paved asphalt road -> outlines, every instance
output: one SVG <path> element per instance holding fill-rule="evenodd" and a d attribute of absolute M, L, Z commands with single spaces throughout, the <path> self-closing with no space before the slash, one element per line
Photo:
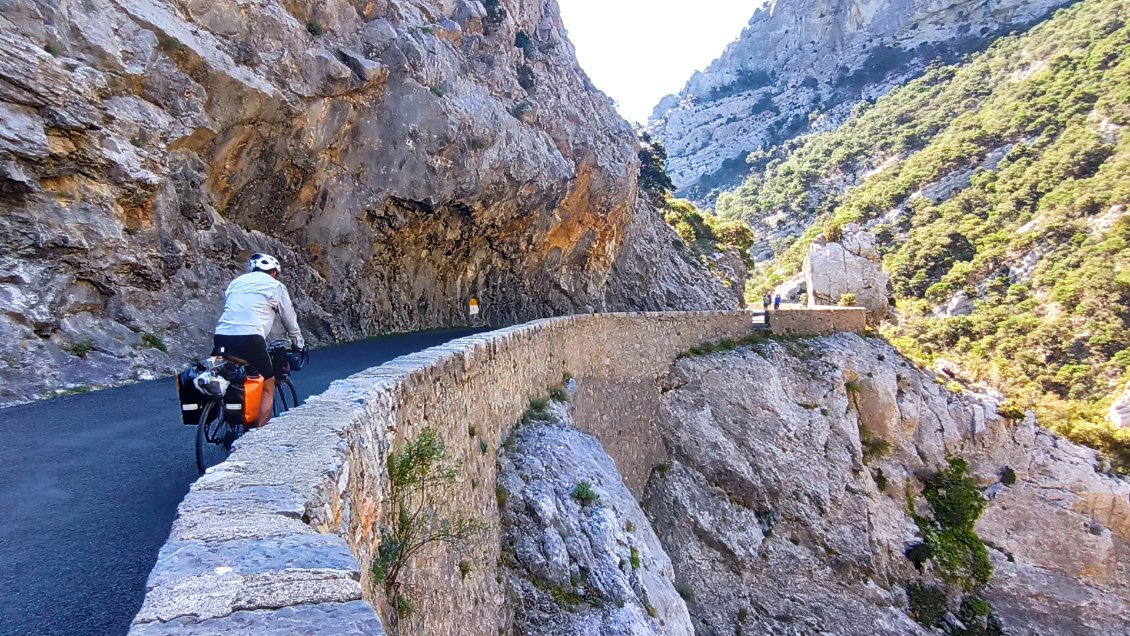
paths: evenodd
<path fill-rule="evenodd" d="M 178 505 L 197 476 L 194 463 L 194 429 L 181 424 L 173 380 L 168 378 L 124 387 L 59 398 L 0 410 L 0 635 L 40 636 L 51 635 L 81 636 L 125 633 L 143 598 L 145 580 L 170 529 Z M 293 376 L 301 398 L 324 391 L 332 381 L 399 356 L 433 346 L 475 331 L 459 330 L 417 333 L 371 339 L 312 352 L 310 366 Z"/>

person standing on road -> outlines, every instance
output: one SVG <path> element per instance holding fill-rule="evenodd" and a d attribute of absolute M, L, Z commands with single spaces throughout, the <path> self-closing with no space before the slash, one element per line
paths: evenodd
<path fill-rule="evenodd" d="M 766 293 L 763 298 L 763 310 L 768 312 L 771 302 L 771 295 L 768 293 Z"/>
<path fill-rule="evenodd" d="M 774 308 L 775 310 L 779 310 L 781 302 L 781 296 L 779 293 L 775 295 L 774 300 Z"/>
<path fill-rule="evenodd" d="M 258 426 L 264 426 L 271 417 L 275 386 L 273 365 L 267 350 L 267 340 L 274 325 L 276 314 L 281 318 L 293 350 L 300 351 L 305 345 L 287 287 L 277 279 L 281 268 L 279 261 L 271 255 L 256 252 L 248 262 L 248 273 L 236 277 L 226 289 L 224 308 L 214 333 L 214 347 L 212 355 L 224 355 L 242 359 L 262 375 L 264 379 L 258 417 Z"/>

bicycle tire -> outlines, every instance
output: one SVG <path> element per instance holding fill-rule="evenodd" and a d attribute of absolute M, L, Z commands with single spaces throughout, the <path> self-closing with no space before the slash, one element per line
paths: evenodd
<path fill-rule="evenodd" d="M 276 390 L 282 396 L 282 400 L 284 407 L 284 411 L 297 407 L 299 404 L 296 388 L 288 376 Z"/>
<path fill-rule="evenodd" d="M 230 454 L 232 445 L 242 432 L 239 426 L 233 427 L 224 420 L 224 413 L 221 400 L 213 400 L 205 405 L 201 413 L 200 422 L 197 426 L 196 445 L 196 462 L 199 475 L 203 475 L 208 468 L 223 462 Z"/>

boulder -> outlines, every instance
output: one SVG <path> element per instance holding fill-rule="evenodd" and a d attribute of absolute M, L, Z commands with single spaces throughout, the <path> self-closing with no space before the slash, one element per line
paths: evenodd
<path fill-rule="evenodd" d="M 876 246 L 875 236 L 854 224 L 850 224 L 842 229 L 843 235 L 841 241 L 829 241 L 822 237 L 817 238 L 811 245 L 803 265 L 803 273 L 806 283 L 809 306 L 822 305 L 838 305 L 845 294 L 854 294 L 855 305 L 865 307 L 868 313 L 868 322 L 876 325 L 887 316 L 889 301 L 888 285 L 889 275 L 883 270 Z"/>

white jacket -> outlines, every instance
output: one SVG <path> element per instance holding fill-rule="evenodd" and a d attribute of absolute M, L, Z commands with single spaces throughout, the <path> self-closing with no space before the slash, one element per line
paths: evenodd
<path fill-rule="evenodd" d="M 305 345 L 286 286 L 270 275 L 261 271 L 256 271 L 236 277 L 229 285 L 225 293 L 225 306 L 215 331 L 219 335 L 262 335 L 265 341 L 269 340 L 277 312 L 281 318 L 288 338 L 299 348 Z"/>

